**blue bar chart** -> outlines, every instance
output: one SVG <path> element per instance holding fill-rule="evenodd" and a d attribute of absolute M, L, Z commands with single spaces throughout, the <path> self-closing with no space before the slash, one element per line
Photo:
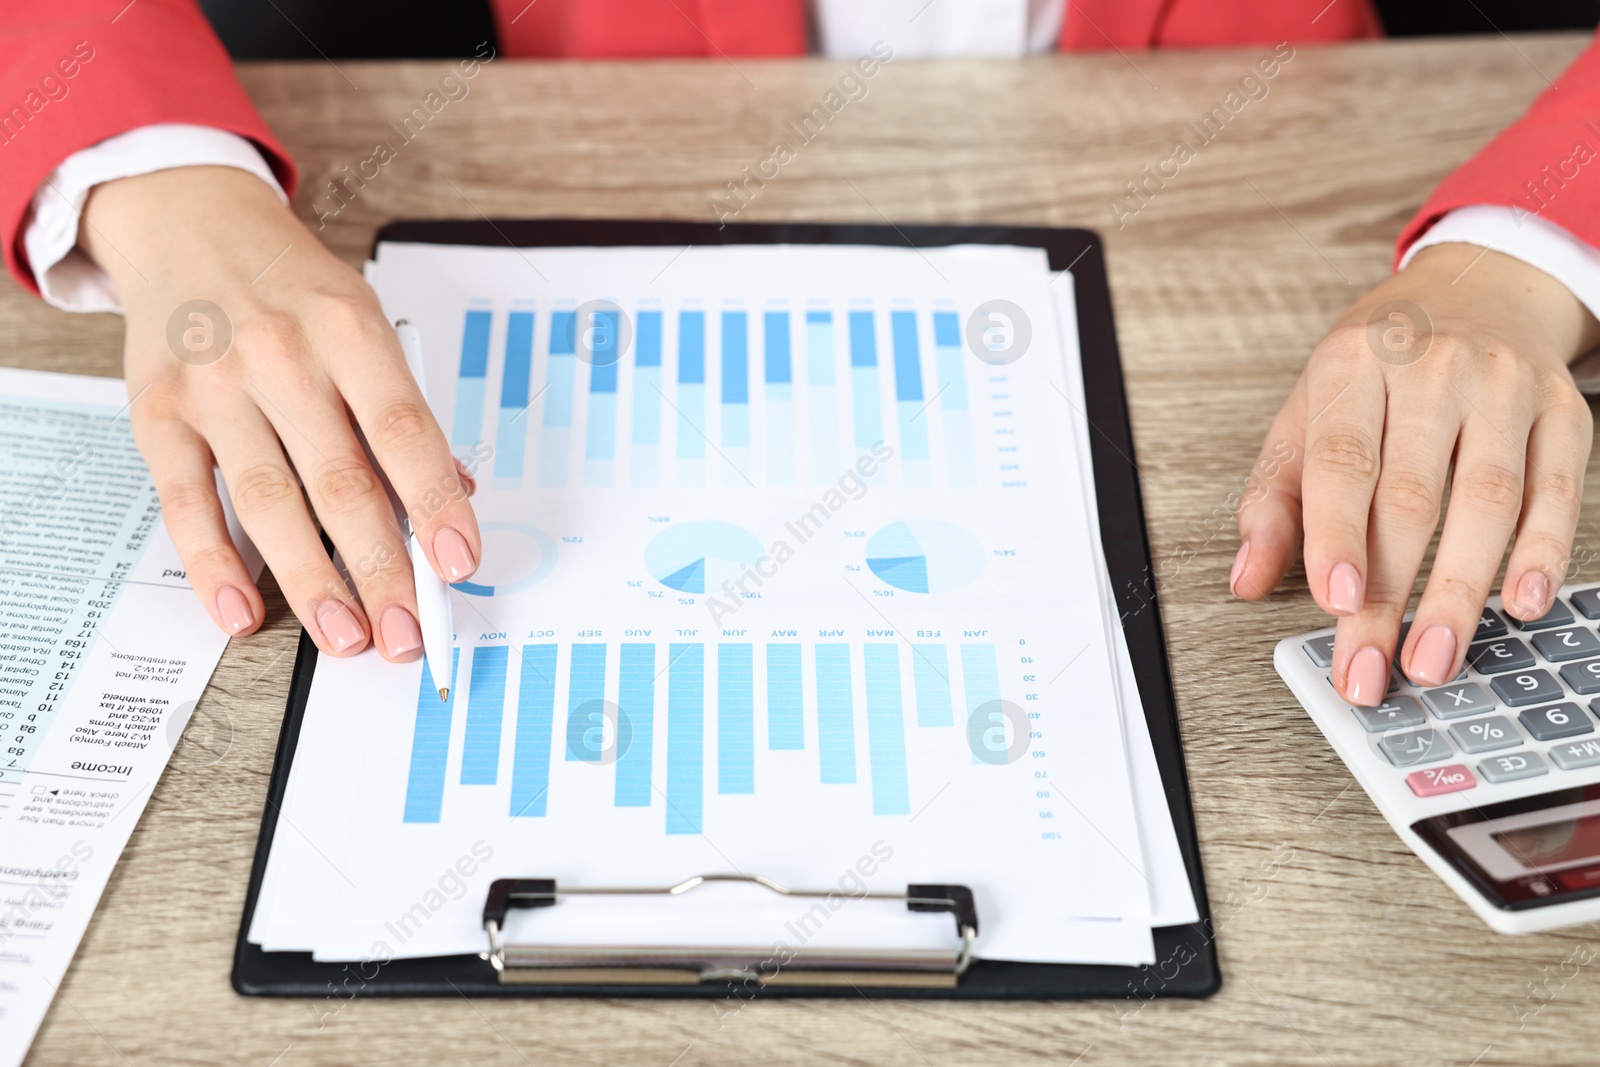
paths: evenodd
<path fill-rule="evenodd" d="M 918 489 L 978 487 L 985 479 L 1005 483 L 1004 453 L 1016 451 L 1009 426 L 998 426 L 986 389 L 997 369 L 968 356 L 956 311 L 904 307 L 624 308 L 583 306 L 543 309 L 515 306 L 500 312 L 474 307 L 464 312 L 450 441 L 459 454 L 485 438 L 494 441 L 493 479 L 498 488 L 518 488 L 529 471 L 536 485 L 549 488 L 760 488 L 834 484 L 864 453 L 888 444 L 894 460 L 865 476 L 869 482 Z"/>
<path fill-rule="evenodd" d="M 912 311 L 896 310 L 891 313 L 896 405 L 902 461 L 905 466 L 905 485 L 912 487 L 926 487 L 932 484 L 927 424 L 923 419 L 925 406 L 916 314 Z"/>
<path fill-rule="evenodd" d="M 637 487 L 654 487 L 660 483 L 660 453 L 662 422 L 662 312 L 657 309 L 639 312 L 636 322 L 634 381 L 630 449 L 631 462 L 630 483 Z"/>
<path fill-rule="evenodd" d="M 552 313 L 546 365 L 546 382 L 542 398 L 544 413 L 540 447 L 539 484 L 548 487 L 561 487 L 568 484 L 571 438 L 575 404 L 574 394 L 576 374 L 575 336 L 576 332 L 575 311 L 564 310 Z"/>
<path fill-rule="evenodd" d="M 613 484 L 617 437 L 618 382 L 621 358 L 622 330 L 619 310 L 603 309 L 592 312 L 584 349 L 589 358 L 589 393 L 585 453 L 586 464 L 585 485 L 604 487 Z"/>
<path fill-rule="evenodd" d="M 535 313 L 528 311 L 511 311 L 508 319 L 500 400 L 497 416 L 495 448 L 500 460 L 494 468 L 495 479 L 502 485 L 520 485 L 523 470 L 527 421 L 526 414 L 529 405 L 535 322 Z"/>
<path fill-rule="evenodd" d="M 483 410 L 487 394 L 487 381 L 492 314 L 489 310 L 472 309 L 465 312 L 462 336 L 455 409 L 451 439 L 453 445 L 463 448 L 471 447 L 482 438 Z"/>
<path fill-rule="evenodd" d="M 748 478 L 750 442 L 751 438 L 750 417 L 748 315 L 742 311 L 724 311 L 721 316 L 721 393 L 722 485 L 736 486 Z"/>
<path fill-rule="evenodd" d="M 441 700 L 425 680 L 418 693 L 402 818 L 407 823 L 438 822 L 458 789 L 501 788 L 502 738 L 511 751 L 506 814 L 513 818 L 542 818 L 552 811 L 555 764 L 585 765 L 615 776 L 606 792 L 616 809 L 653 809 L 666 835 L 701 833 L 709 798 L 755 797 L 773 787 L 761 777 L 766 758 L 802 758 L 815 788 L 862 787 L 862 813 L 896 818 L 910 815 L 911 740 L 922 731 L 966 761 L 971 715 L 1001 697 L 1000 655 L 994 643 L 877 642 L 822 641 L 528 644 L 519 648 L 490 643 L 457 650 L 454 671 L 465 676 L 464 699 Z M 996 763 L 993 753 L 973 751 L 970 763 Z M 990 737 L 995 725 L 983 719 L 977 737 Z M 465 721 L 455 730 L 456 707 L 465 706 Z"/>
<path fill-rule="evenodd" d="M 678 484 L 684 486 L 700 486 L 705 484 L 706 433 L 703 429 L 706 417 L 705 316 L 701 311 L 682 311 L 678 318 L 678 346 L 675 431 Z"/>

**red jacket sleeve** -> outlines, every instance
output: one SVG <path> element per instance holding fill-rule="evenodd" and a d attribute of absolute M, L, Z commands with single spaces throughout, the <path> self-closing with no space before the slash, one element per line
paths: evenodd
<path fill-rule="evenodd" d="M 1518 217 L 1535 216 L 1558 225 L 1590 245 L 1600 247 L 1600 43 L 1593 43 L 1534 103 L 1528 112 L 1450 176 L 1435 190 L 1402 233 L 1397 244 L 1396 260 L 1443 215 L 1457 208 L 1474 205 L 1502 205 L 1511 207 Z"/>
<path fill-rule="evenodd" d="M 0 4 L 0 225 L 8 268 L 25 287 L 38 291 L 22 250 L 22 234 L 30 203 L 39 186 L 69 155 L 105 139 L 149 124 L 174 123 L 214 127 L 242 135 L 260 147 L 280 181 L 292 192 L 295 175 L 292 162 L 264 124 L 236 80 L 230 60 L 194 0 L 3 0 Z"/>

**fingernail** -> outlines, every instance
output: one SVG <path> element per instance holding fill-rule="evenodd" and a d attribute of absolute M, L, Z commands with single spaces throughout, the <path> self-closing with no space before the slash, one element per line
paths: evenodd
<path fill-rule="evenodd" d="M 475 491 L 476 485 L 474 476 L 464 463 L 458 458 L 452 457 L 459 477 L 469 498 Z"/>
<path fill-rule="evenodd" d="M 331 599 L 323 602 L 317 609 L 316 616 L 319 626 L 335 652 L 340 651 L 361 643 L 364 637 L 361 627 L 352 612 L 340 601 Z"/>
<path fill-rule="evenodd" d="M 1430 685 L 1442 685 L 1449 681 L 1456 651 L 1456 638 L 1451 628 L 1443 624 L 1434 624 L 1422 633 L 1413 650 L 1410 663 L 1410 676 Z"/>
<path fill-rule="evenodd" d="M 1360 575 L 1354 566 L 1345 561 L 1336 565 L 1329 574 L 1328 603 L 1333 612 L 1344 615 L 1354 614 L 1360 610 L 1362 605 L 1362 587 Z"/>
<path fill-rule="evenodd" d="M 231 586 L 225 586 L 216 595 L 216 605 L 220 616 L 229 633 L 236 634 L 248 629 L 254 624 L 254 617 L 248 600 L 242 592 Z"/>
<path fill-rule="evenodd" d="M 1352 659 L 1347 672 L 1346 696 L 1351 703 L 1366 706 L 1376 706 L 1381 703 L 1388 687 L 1389 675 L 1389 660 L 1379 649 L 1369 646 L 1358 651 Z"/>
<path fill-rule="evenodd" d="M 1541 571 L 1528 571 L 1520 580 L 1517 588 L 1516 607 L 1530 621 L 1541 617 L 1548 612 L 1549 581 Z"/>
<path fill-rule="evenodd" d="M 450 527 L 444 527 L 435 536 L 433 545 L 436 558 L 445 571 L 450 581 L 459 581 L 471 575 L 477 567 L 467 543 L 460 533 Z"/>
<path fill-rule="evenodd" d="M 422 640 L 418 624 L 409 611 L 402 607 L 395 605 L 387 609 L 381 618 L 380 629 L 384 644 L 390 655 L 397 658 L 416 651 L 421 647 Z"/>
<path fill-rule="evenodd" d="M 1237 584 L 1245 568 L 1248 558 L 1250 544 L 1246 539 L 1241 545 L 1237 553 L 1230 572 L 1229 585 L 1230 591 L 1234 596 L 1238 597 Z"/>

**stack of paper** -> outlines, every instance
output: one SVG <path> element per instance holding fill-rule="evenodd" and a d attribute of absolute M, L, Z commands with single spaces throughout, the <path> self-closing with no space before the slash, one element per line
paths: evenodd
<path fill-rule="evenodd" d="M 418 664 L 397 668 L 372 654 L 319 662 L 250 940 L 266 948 L 348 960 L 481 952 L 483 893 L 495 877 L 549 877 L 565 885 L 660 886 L 714 870 L 764 875 L 794 886 L 837 890 L 837 902 L 736 902 L 730 894 L 565 904 L 533 919 L 544 942 L 870 945 L 949 944 L 950 930 L 858 898 L 924 881 L 970 885 L 983 920 L 977 955 L 995 960 L 1153 963 L 1151 928 L 1197 918 L 1110 594 L 1097 526 L 1070 275 L 1052 275 L 1040 250 L 973 246 L 932 250 L 800 246 L 517 250 L 388 244 L 368 270 L 388 313 L 421 328 L 430 398 L 458 454 L 477 467 L 483 567 L 453 594 L 456 646 L 450 700 L 442 703 Z"/>

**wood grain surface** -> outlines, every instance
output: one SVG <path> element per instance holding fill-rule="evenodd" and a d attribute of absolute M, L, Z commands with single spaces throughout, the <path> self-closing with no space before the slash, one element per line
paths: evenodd
<path fill-rule="evenodd" d="M 732 1004 L 615 1001 L 270 1001 L 236 997 L 227 976 L 299 627 L 271 588 L 268 627 L 230 647 L 196 716 L 210 741 L 186 741 L 152 797 L 27 1062 L 31 1064 L 245 1064 L 691 1065 L 713 1063 L 975 1064 L 1558 1065 L 1596 1063 L 1594 1023 L 1600 1004 L 1600 927 L 1518 938 L 1492 934 L 1397 840 L 1272 670 L 1271 647 L 1280 636 L 1324 624 L 1299 575 L 1264 605 L 1231 601 L 1225 579 L 1237 544 L 1228 504 L 1304 358 L 1333 316 L 1390 269 L 1392 239 L 1432 186 L 1520 113 L 1586 43 L 1567 35 L 1304 48 L 1138 212 L 1117 228 L 1108 205 L 1271 49 L 1039 58 L 1018 62 L 891 62 L 738 215 L 749 220 L 976 222 L 1097 227 L 1104 236 L 1206 871 L 1217 916 L 1226 987 L 1211 1001 L 976 1004 L 858 1000 Z M 495 60 L 328 223 L 321 236 L 354 265 L 382 222 L 401 217 L 551 216 L 712 218 L 706 204 L 847 73 L 844 61 L 521 64 Z M 326 180 L 363 159 L 451 68 L 446 63 L 245 65 L 243 82 L 305 171 L 295 209 L 312 220 Z M 7 285 L 0 293 L 0 363 L 105 375 L 119 372 L 121 321 L 111 316 L 69 317 Z M 1579 538 L 1600 548 L 1592 497 Z"/>

